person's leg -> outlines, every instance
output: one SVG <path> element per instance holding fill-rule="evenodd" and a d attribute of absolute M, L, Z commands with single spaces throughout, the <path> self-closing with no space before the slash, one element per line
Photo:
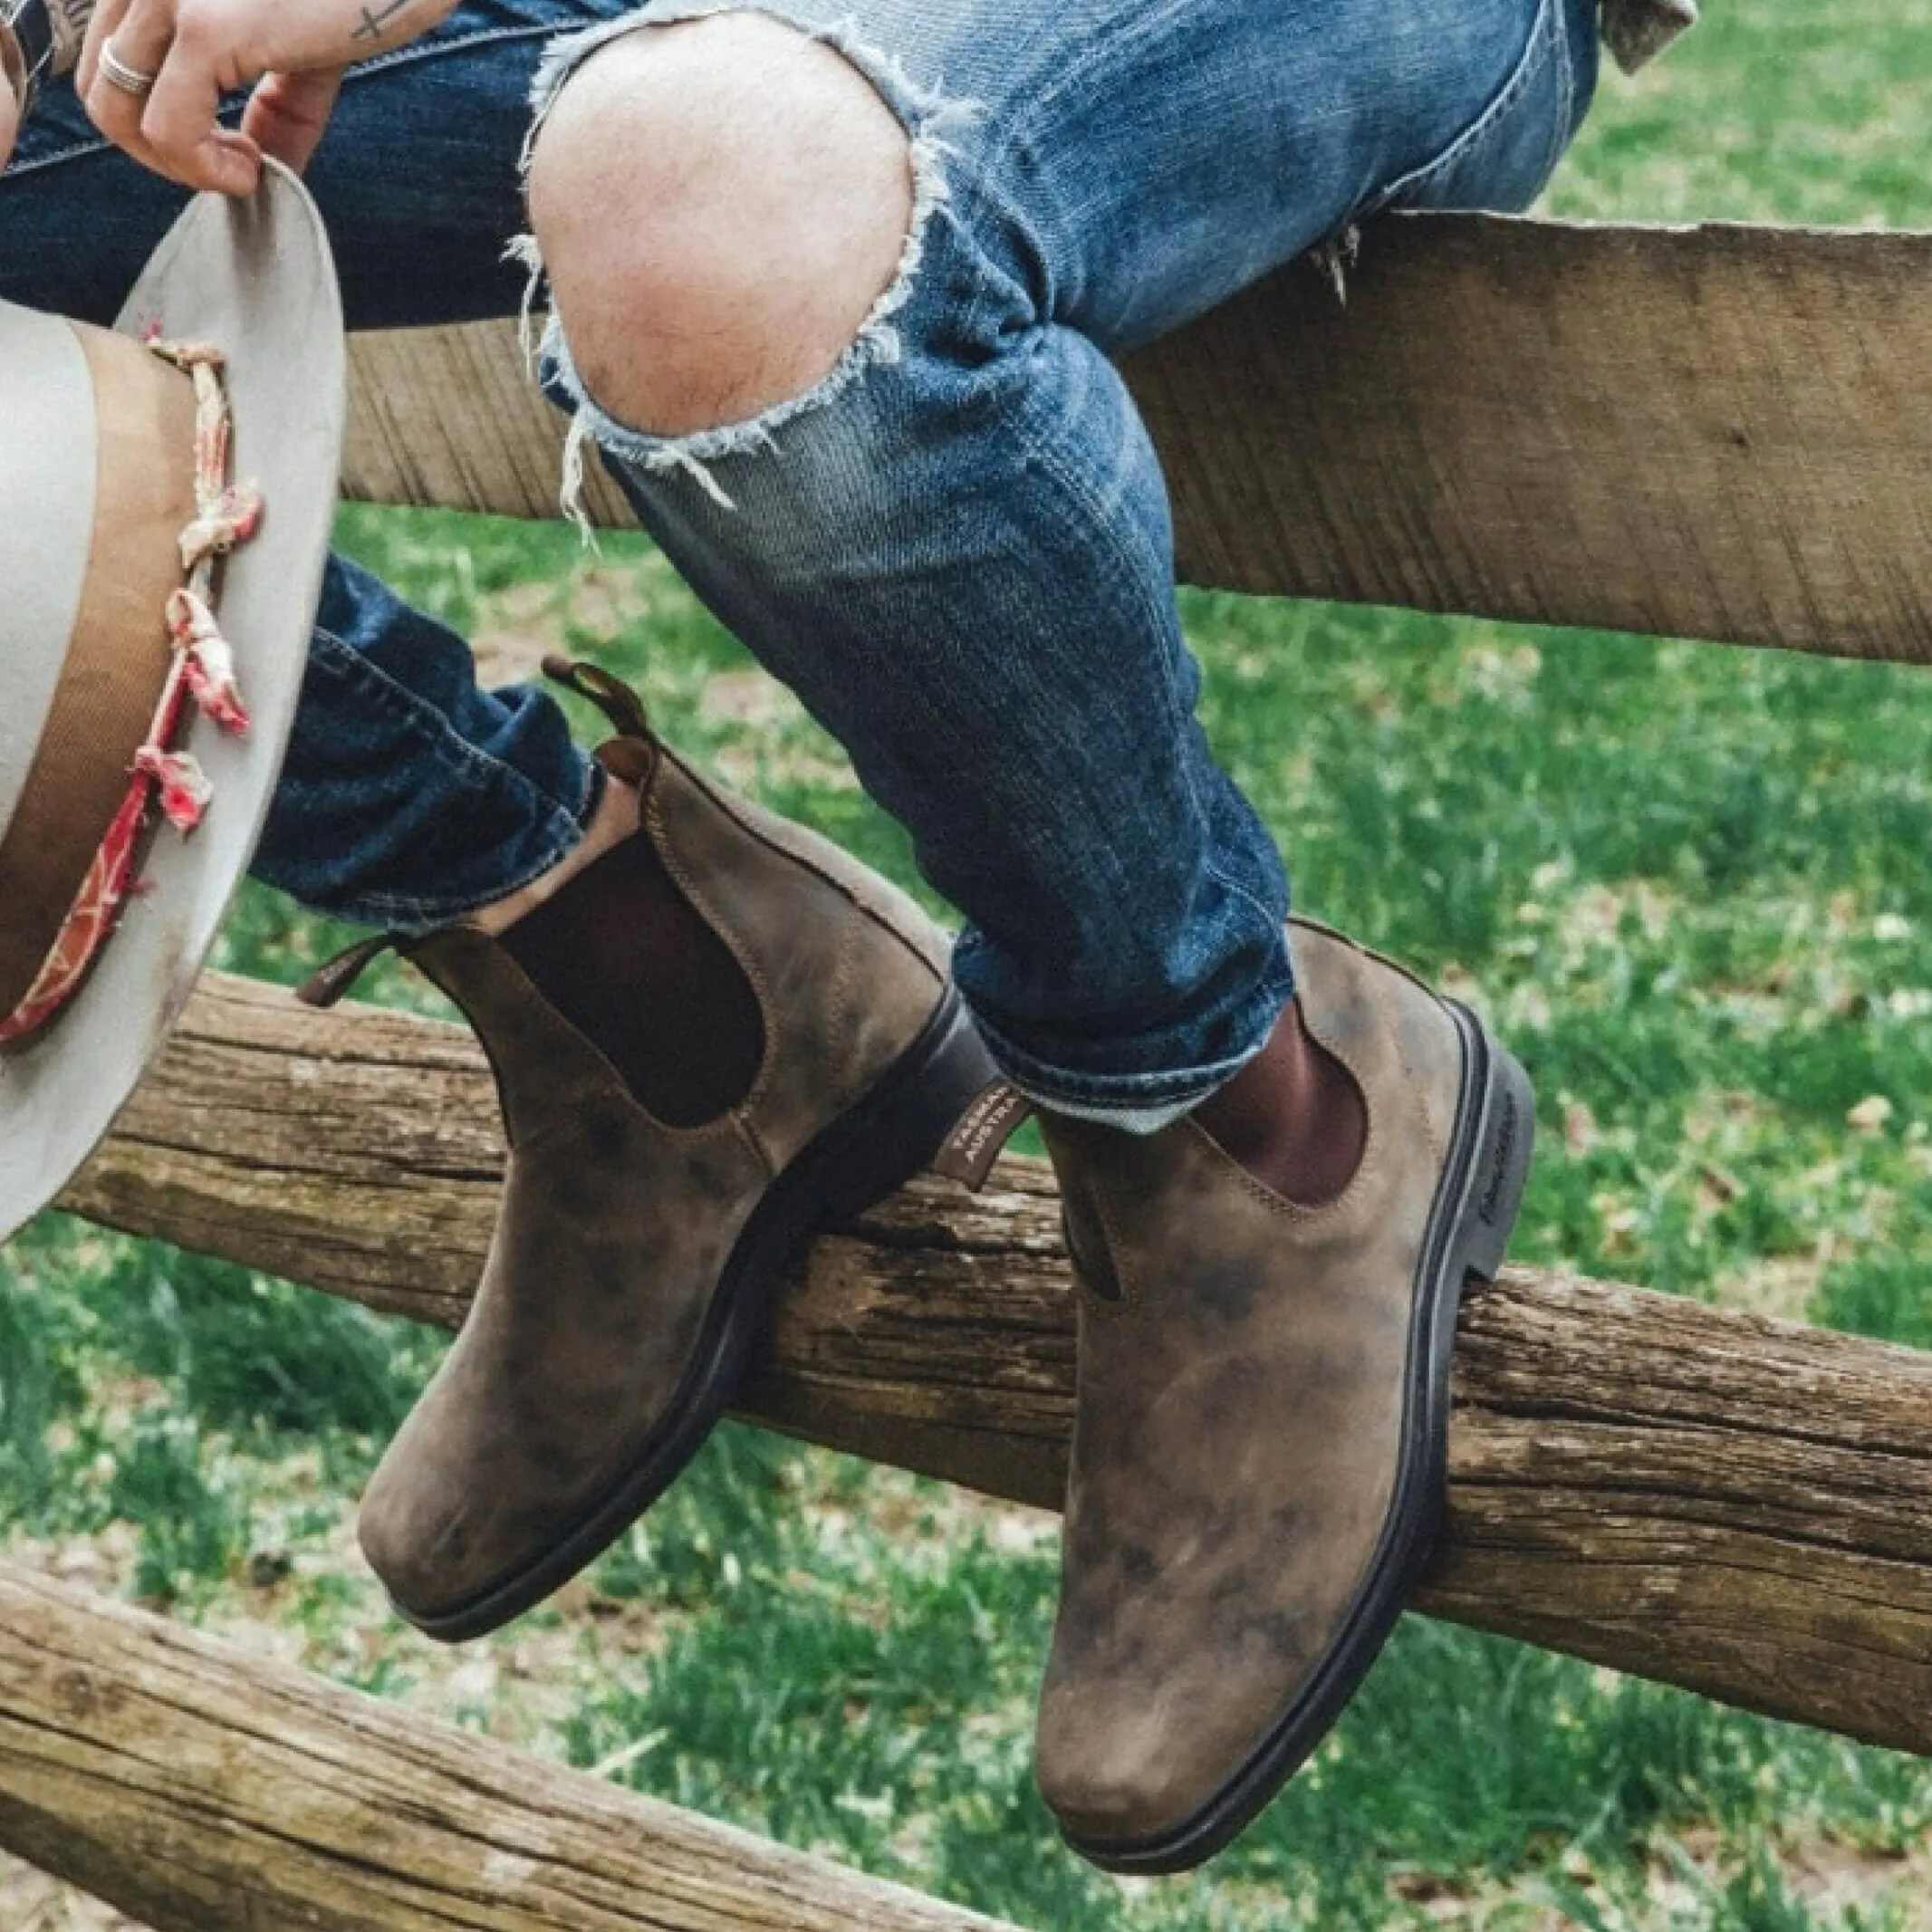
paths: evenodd
<path fill-rule="evenodd" d="M 1314 928 L 1296 935 L 1306 985 L 1291 1015 L 1284 879 L 1271 841 L 1212 759 L 1192 715 L 1197 678 L 1176 621 L 1167 501 L 1152 448 L 1107 354 L 1166 330 L 1382 204 L 1526 203 L 1561 153 L 1594 76 L 1593 9 L 1582 0 L 1350 0 L 1332 7 L 1215 3 L 931 9 L 903 0 L 781 0 L 758 9 L 716 5 L 559 49 L 533 151 L 532 218 L 556 299 L 552 381 L 697 590 L 846 745 L 867 786 L 908 826 L 926 874 L 969 915 L 956 968 L 1004 1065 L 1045 1106 L 1082 1296 L 1080 1386 L 1061 1615 L 1042 1708 L 1041 1780 L 1072 1841 L 1102 1863 L 1150 1871 L 1196 1862 L 1232 1835 L 1320 1736 L 1391 1625 L 1439 1504 L 1448 1339 L 1464 1273 L 1495 1270 L 1521 1189 L 1529 1134 L 1527 1088 L 1477 1023 L 1376 959 Z M 1251 1108 L 1227 1101 L 1259 1066 L 1277 1091 Z M 1304 1143 L 1278 1163 L 1283 1089 Z"/>
<path fill-rule="evenodd" d="M 533 151 L 531 212 L 563 327 L 550 341 L 558 379 L 652 530 L 702 596 L 849 748 L 866 787 L 910 828 L 925 875 L 968 916 L 956 970 L 1001 1059 L 1033 1094 L 1066 1108 L 1172 1110 L 1224 1081 L 1263 1042 L 1292 985 L 1281 929 L 1287 891 L 1271 841 L 1215 764 L 1192 718 L 1197 676 L 1177 622 L 1166 494 L 1151 447 L 1107 353 L 1158 334 L 1337 230 L 1405 178 L 1446 179 L 1520 204 L 1554 163 L 1574 97 L 1562 14 L 1524 0 L 1333 6 L 954 8 L 800 1 L 773 8 L 851 43 L 842 58 L 758 19 L 701 20 L 567 50 Z M 827 266 L 831 208 L 856 230 Z M 899 131 L 885 159 L 856 130 Z M 844 63 L 841 119 L 826 111 Z"/>

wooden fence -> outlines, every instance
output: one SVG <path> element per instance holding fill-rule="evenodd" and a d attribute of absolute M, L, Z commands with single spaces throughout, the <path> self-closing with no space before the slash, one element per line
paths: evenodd
<path fill-rule="evenodd" d="M 1170 472 L 1184 574 L 1226 587 L 1932 662 L 1932 424 L 1915 404 L 1932 359 L 1932 237 L 1725 228 L 1669 230 L 1428 216 L 1374 228 L 1340 305 L 1323 276 L 1294 266 L 1127 367 Z M 1457 1340 L 1448 1528 L 1418 1607 L 1857 1737 L 1932 1754 L 1932 1356 L 1514 1267 L 1467 1303 Z M 0 1565 L 0 1843 L 174 1932 L 290 1927 L 712 1932 L 985 1927 L 988 1922 L 553 1770 Z M 458 1321 L 486 1240 L 502 1149 L 481 1055 L 457 1028 L 362 1009 L 312 1015 L 269 989 L 213 976 L 149 1083 L 66 1201 L 95 1220 L 238 1260 L 419 1321 Z M 1049 1173 L 1009 1158 L 980 1197 L 925 1178 L 815 1249 L 793 1283 L 743 1410 L 773 1427 L 1030 1503 L 1057 1504 L 1071 1415 L 1072 1321 Z M 507 325 L 360 338 L 345 486 L 364 499 L 552 514 L 561 426 L 529 387 Z M 626 520 L 615 491 L 597 481 L 594 514 Z"/>

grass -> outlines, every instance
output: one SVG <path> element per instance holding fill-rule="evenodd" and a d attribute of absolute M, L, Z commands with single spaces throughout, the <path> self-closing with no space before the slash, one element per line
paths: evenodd
<path fill-rule="evenodd" d="M 1439 1924 L 1617 1932 L 1915 1932 L 1932 1924 L 1932 1768 L 1456 1629 L 1410 1619 L 1312 1766 L 1208 1873 L 1150 1885 L 1103 1879 L 1060 1850 L 1029 1779 L 1030 1706 L 1056 1582 L 1050 1523 L 731 1427 L 594 1573 L 499 1639 L 450 1657 L 389 1620 L 345 1542 L 354 1492 L 434 1356 L 433 1341 L 280 1283 L 48 1217 L 0 1257 L 0 1524 L 34 1558 L 224 1628 L 268 1624 L 315 1668 L 1050 1932 L 1243 1932 Z M 1922 672 L 1190 593 L 1184 616 L 1207 670 L 1204 716 L 1216 745 L 1285 844 L 1303 905 L 1399 951 L 1489 1008 L 1537 1082 L 1542 1146 L 1516 1251 L 1523 1256 L 1932 1347 L 1924 1260 L 1932 1236 L 1932 687 Z M 1831 9 L 1725 8 L 1636 86 L 1612 79 L 1547 206 L 1566 215 L 1908 225 L 1932 220 L 1915 137 L 1932 75 L 1929 0 L 1848 0 Z M 647 545 L 615 540 L 590 558 L 568 531 L 351 511 L 344 544 L 468 632 L 499 669 L 561 643 L 636 674 L 668 735 L 780 809 L 808 818 L 914 888 L 902 835 L 855 790 L 840 754 L 692 602 Z M 226 963 L 293 979 L 341 937 L 251 889 L 226 936 Z M 364 984 L 383 997 L 423 1004 L 421 988 L 391 966 Z"/>

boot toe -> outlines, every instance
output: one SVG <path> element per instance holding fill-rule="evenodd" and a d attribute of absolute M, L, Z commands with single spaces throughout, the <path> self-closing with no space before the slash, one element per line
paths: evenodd
<path fill-rule="evenodd" d="M 356 1535 L 366 1560 L 399 1609 L 410 1617 L 431 1616 L 448 1606 L 453 1580 L 465 1578 L 474 1566 L 473 1540 L 462 1521 L 462 1498 L 443 1484 L 425 1481 L 418 1470 L 407 1484 L 388 1479 L 380 1469 L 366 1491 L 356 1522 Z"/>
<path fill-rule="evenodd" d="M 371 1477 L 359 1508 L 355 1533 L 365 1558 L 400 1612 L 420 1627 L 433 1626 L 438 1619 L 488 1587 L 500 1562 L 500 1541 L 480 1513 L 485 1498 L 468 1471 L 447 1458 L 398 1438 Z"/>
<path fill-rule="evenodd" d="M 1228 1762 L 1239 1762 L 1252 1745 L 1252 1707 L 1245 1713 L 1206 1711 L 1189 1700 L 1157 1696 L 1125 1697 L 1093 1695 L 1072 1685 L 1043 1697 L 1036 1743 L 1036 1776 L 1043 1797 L 1065 1835 L 1086 1850 L 1151 1846 L 1184 1831 L 1217 1793 Z"/>

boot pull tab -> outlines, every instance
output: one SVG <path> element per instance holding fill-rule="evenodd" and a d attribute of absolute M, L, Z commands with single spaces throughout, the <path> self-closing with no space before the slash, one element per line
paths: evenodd
<path fill-rule="evenodd" d="M 326 960 L 296 991 L 297 999 L 317 1009 L 332 1008 L 344 997 L 369 965 L 379 956 L 399 944 L 398 935 L 387 934 L 365 938 Z"/>
<path fill-rule="evenodd" d="M 645 706 L 631 687 L 599 666 L 553 653 L 544 655 L 541 662 L 543 674 L 599 706 L 620 735 L 649 741 L 653 736 Z"/>
<path fill-rule="evenodd" d="M 967 1107 L 931 1162 L 933 1172 L 960 1181 L 975 1193 L 980 1190 L 997 1156 L 1033 1109 L 1027 1098 L 1004 1080 L 995 1080 Z"/>

